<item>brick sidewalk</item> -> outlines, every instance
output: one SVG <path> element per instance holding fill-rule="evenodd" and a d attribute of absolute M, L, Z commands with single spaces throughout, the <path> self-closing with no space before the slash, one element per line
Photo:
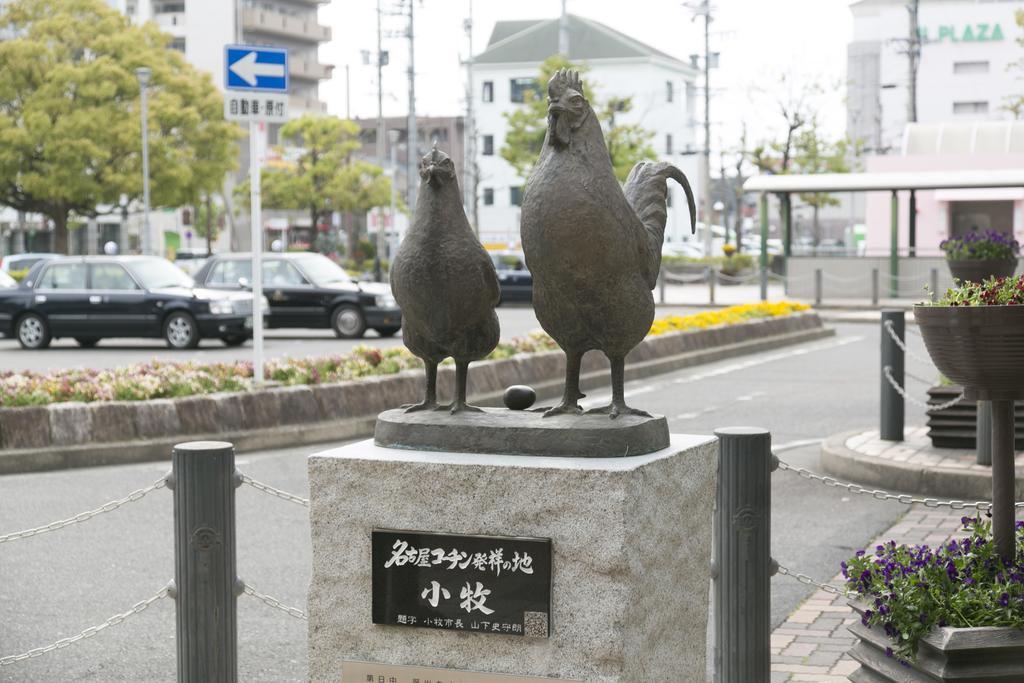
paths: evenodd
<path fill-rule="evenodd" d="M 852 609 L 845 605 L 848 599 L 818 590 L 803 603 L 771 635 L 772 683 L 781 683 L 791 681 L 822 682 L 846 682 L 848 676 L 860 665 L 844 654 L 855 643 L 855 638 L 846 630 L 846 626 L 855 621 Z M 960 519 L 968 513 L 963 510 L 940 509 L 914 505 L 899 521 L 870 544 L 870 548 L 891 539 L 900 543 L 938 545 L 946 542 L 952 535 L 960 536 Z M 826 583 L 842 588 L 843 580 L 840 573 Z"/>

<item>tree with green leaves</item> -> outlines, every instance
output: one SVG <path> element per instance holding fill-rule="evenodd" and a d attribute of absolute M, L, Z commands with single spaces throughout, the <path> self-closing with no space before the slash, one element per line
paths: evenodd
<path fill-rule="evenodd" d="M 823 134 L 816 116 L 813 116 L 795 138 L 794 147 L 793 171 L 804 174 L 835 173 L 845 173 L 850 171 L 848 159 L 850 144 L 845 138 L 837 141 L 828 140 Z M 840 201 L 831 194 L 822 192 L 799 194 L 800 200 L 812 207 L 813 242 L 816 246 L 821 240 L 819 214 L 821 208 L 840 205 Z"/>
<path fill-rule="evenodd" d="M 0 23 L 15 36 L 0 42 L 0 204 L 46 216 L 54 224 L 56 252 L 67 252 L 69 222 L 74 218 L 93 218 L 107 210 L 116 211 L 122 195 L 134 202 L 142 196 L 140 93 L 135 69 L 146 66 L 152 73 L 148 89 L 150 174 L 153 205 L 174 206 L 198 203 L 203 193 L 216 189 L 236 162 L 239 127 L 223 120 L 221 97 L 210 77 L 188 64 L 180 53 L 169 48 L 171 37 L 152 24 L 136 26 L 102 0 L 17 0 L 0 10 Z"/>
<path fill-rule="evenodd" d="M 335 211 L 359 214 L 390 203 L 391 182 L 380 167 L 352 156 L 361 146 L 358 125 L 351 121 L 331 116 L 304 115 L 285 124 L 280 131 L 281 139 L 299 154 L 296 160 L 281 167 L 264 169 L 261 173 L 262 205 L 267 208 L 308 211 L 313 229 Z M 348 234 L 349 254 L 356 250 L 359 238 L 359 228 L 352 228 Z M 249 184 L 247 179 L 235 189 L 239 198 L 249 195 Z"/>
<path fill-rule="evenodd" d="M 525 92 L 523 106 L 504 114 L 508 127 L 504 146 L 500 150 L 501 157 L 510 164 L 524 180 L 528 177 L 541 152 L 547 128 L 547 106 L 544 88 L 556 70 L 566 68 L 585 73 L 586 66 L 571 63 L 563 55 L 554 55 L 541 64 L 537 82 L 537 90 L 529 89 Z M 615 173 L 620 181 L 624 181 L 635 164 L 640 161 L 657 159 L 650 142 L 654 134 L 637 124 L 623 124 L 616 118 L 632 110 L 632 97 L 611 97 L 603 101 L 597 98 L 594 85 L 584 79 L 585 93 L 602 127 Z"/>

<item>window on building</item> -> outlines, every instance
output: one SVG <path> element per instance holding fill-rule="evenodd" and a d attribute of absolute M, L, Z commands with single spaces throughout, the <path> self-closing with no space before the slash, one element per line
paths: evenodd
<path fill-rule="evenodd" d="M 366 129 L 362 129 L 359 134 L 360 140 L 363 145 L 372 145 L 376 143 L 376 129 L 368 128 Z"/>
<path fill-rule="evenodd" d="M 428 136 L 431 143 L 435 141 L 443 143 L 448 142 L 449 137 L 447 128 L 436 128 L 431 130 L 429 136 Z"/>
<path fill-rule="evenodd" d="M 989 72 L 989 61 L 959 61 L 953 63 L 953 73 L 958 75 L 963 74 L 983 74 Z"/>
<path fill-rule="evenodd" d="M 666 95 L 668 104 L 674 102 L 674 85 L 672 81 L 666 81 Z"/>
<path fill-rule="evenodd" d="M 525 77 L 515 78 L 510 79 L 510 101 L 514 103 L 522 103 L 526 101 L 526 92 L 531 91 L 536 92 L 538 88 L 537 80 L 533 78 Z"/>
<path fill-rule="evenodd" d="M 483 204 L 486 206 L 492 206 L 494 203 L 494 192 L 493 188 L 483 188 Z"/>
<path fill-rule="evenodd" d="M 665 154 L 670 155 L 674 153 L 673 148 L 673 138 L 672 134 L 666 134 L 665 139 Z"/>
<path fill-rule="evenodd" d="M 953 114 L 987 114 L 989 109 L 987 101 L 969 101 L 965 102 L 953 102 Z"/>
<path fill-rule="evenodd" d="M 186 49 L 186 41 L 185 37 L 174 37 L 170 44 L 170 48 L 179 52 L 184 53 Z"/>
<path fill-rule="evenodd" d="M 482 137 L 483 143 L 483 149 L 482 154 L 486 156 L 492 156 L 494 153 L 494 135 L 485 135 Z"/>
<path fill-rule="evenodd" d="M 482 87 L 482 102 L 489 103 L 494 101 L 494 90 L 492 81 L 484 81 Z"/>
<path fill-rule="evenodd" d="M 522 202 L 522 186 L 514 186 L 510 188 L 510 204 L 513 206 L 521 206 Z"/>

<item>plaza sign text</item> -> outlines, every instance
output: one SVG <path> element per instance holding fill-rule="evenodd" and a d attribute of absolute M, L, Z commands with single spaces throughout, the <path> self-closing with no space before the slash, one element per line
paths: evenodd
<path fill-rule="evenodd" d="M 933 38 L 926 27 L 919 27 L 919 36 L 922 42 L 988 42 L 1004 40 L 1004 34 L 999 24 L 977 23 L 975 24 L 968 24 L 961 27 L 953 25 L 941 25 L 937 27 L 937 32 Z"/>

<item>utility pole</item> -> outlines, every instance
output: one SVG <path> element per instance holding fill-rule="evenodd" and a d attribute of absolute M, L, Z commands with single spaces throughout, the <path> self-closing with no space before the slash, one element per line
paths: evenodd
<path fill-rule="evenodd" d="M 409 0 L 408 21 L 409 62 L 408 71 L 408 111 L 407 134 L 407 195 L 406 202 L 410 212 L 414 211 L 417 193 L 418 165 L 418 147 L 417 140 L 418 136 L 415 98 L 414 19 L 414 8 L 416 0 Z M 397 173 L 394 180 L 397 181 Z"/>
<path fill-rule="evenodd" d="M 382 15 L 381 0 L 377 0 L 377 57 L 378 113 L 376 139 L 376 154 L 378 167 L 384 168 L 385 162 L 385 127 L 383 115 L 383 89 L 382 85 L 383 63 L 382 38 Z M 381 257 L 385 242 L 384 217 L 384 206 L 379 206 L 377 214 L 377 236 L 376 251 L 374 263 L 375 279 L 379 282 L 383 281 Z"/>
<path fill-rule="evenodd" d="M 473 0 L 468 1 L 468 16 L 464 23 L 468 44 L 466 105 L 466 118 L 464 126 L 464 202 L 475 233 L 479 239 L 477 189 L 476 138 L 474 105 L 475 91 L 473 76 L 473 62 L 474 58 L 472 34 L 473 24 Z"/>
<path fill-rule="evenodd" d="M 350 65 L 346 63 L 345 67 L 346 79 L 346 119 L 351 120 L 351 111 L 350 104 L 351 106 L 350 93 Z"/>
<path fill-rule="evenodd" d="M 569 31 L 567 7 L 567 0 L 561 0 L 561 13 L 559 23 L 559 35 L 558 49 L 559 53 L 568 60 L 570 47 L 569 42 Z"/>
<path fill-rule="evenodd" d="M 908 64 L 908 88 L 907 123 L 917 122 L 917 90 L 916 86 L 918 66 L 920 55 L 920 39 L 918 21 L 919 0 L 909 0 L 907 7 L 909 15 L 909 31 L 907 48 Z"/>
<path fill-rule="evenodd" d="M 701 10 L 704 18 L 704 83 L 705 87 L 704 110 L 704 139 L 702 176 L 703 192 L 703 212 L 705 228 L 705 242 L 704 246 L 705 256 L 711 256 L 713 243 L 710 162 L 710 146 L 711 142 L 710 121 L 710 102 L 711 92 L 709 75 L 711 58 L 710 45 L 710 33 L 711 13 L 710 0 L 704 0 Z"/>

